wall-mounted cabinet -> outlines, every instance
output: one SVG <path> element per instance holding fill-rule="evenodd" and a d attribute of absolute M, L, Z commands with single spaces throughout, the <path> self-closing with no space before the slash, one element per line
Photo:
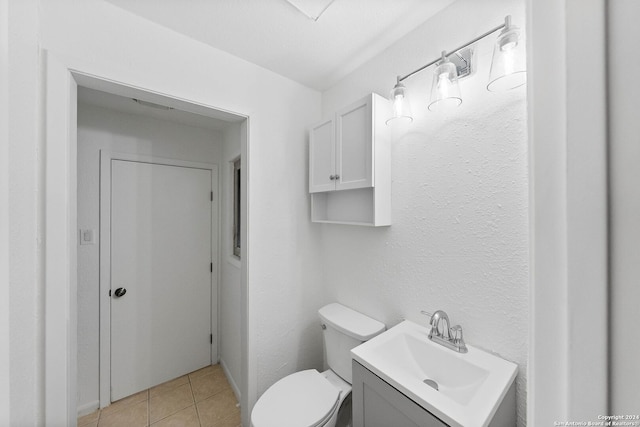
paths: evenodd
<path fill-rule="evenodd" d="M 354 103 L 337 111 L 333 116 L 310 127 L 309 132 L 309 190 L 311 194 L 312 222 L 376 226 L 390 225 L 391 186 L 390 163 L 390 133 L 385 123 L 389 110 L 389 101 L 376 94 L 370 94 Z"/>

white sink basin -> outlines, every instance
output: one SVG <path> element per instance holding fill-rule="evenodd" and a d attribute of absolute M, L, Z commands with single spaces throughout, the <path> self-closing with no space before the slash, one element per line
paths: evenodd
<path fill-rule="evenodd" d="M 518 365 L 468 345 L 468 353 L 460 354 L 428 339 L 429 329 L 409 321 L 405 321 L 352 350 L 352 357 L 361 364 L 424 408 L 450 425 L 460 427 L 487 426 L 516 377 Z M 438 390 L 425 383 L 428 378 L 438 384 Z"/>

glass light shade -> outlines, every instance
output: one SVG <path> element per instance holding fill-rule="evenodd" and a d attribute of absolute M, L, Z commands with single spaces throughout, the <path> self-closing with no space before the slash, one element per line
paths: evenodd
<path fill-rule="evenodd" d="M 399 81 L 398 82 L 391 91 L 390 98 L 392 102 L 392 115 L 386 122 L 387 126 L 395 122 L 403 122 L 408 123 L 413 121 L 410 105 L 406 95 L 407 95 L 406 87 Z"/>
<path fill-rule="evenodd" d="M 516 88 L 526 83 L 526 61 L 525 42 L 521 39 L 519 28 L 508 24 L 501 32 L 494 47 L 489 79 L 487 90 L 495 92 L 500 91 L 504 91 Z"/>
<path fill-rule="evenodd" d="M 431 92 L 430 103 L 427 108 L 432 111 L 440 111 L 452 107 L 456 107 L 460 105 L 462 101 L 458 80 L 458 76 L 456 66 L 452 63 L 445 59 L 441 64 L 437 66 L 435 70 Z"/>

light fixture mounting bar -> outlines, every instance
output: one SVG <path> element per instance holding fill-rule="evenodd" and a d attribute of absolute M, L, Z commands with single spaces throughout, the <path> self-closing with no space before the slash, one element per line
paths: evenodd
<path fill-rule="evenodd" d="M 466 43 L 454 49 L 444 53 L 444 57 L 448 57 L 454 53 L 471 45 L 493 33 L 504 28 L 509 25 L 511 18 L 510 14 L 505 19 L 505 23 L 502 24 L 488 31 Z M 398 76 L 398 82 L 401 82 L 412 76 L 437 63 L 442 60 L 442 57 L 438 57 L 438 58 L 409 73 L 404 76 Z"/>

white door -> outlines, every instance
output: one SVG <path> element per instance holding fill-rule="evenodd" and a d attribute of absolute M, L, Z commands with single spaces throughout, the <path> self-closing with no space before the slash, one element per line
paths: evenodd
<path fill-rule="evenodd" d="M 368 96 L 362 100 L 340 110 L 336 114 L 336 173 L 338 177 L 336 181 L 336 190 L 344 190 L 370 187 L 374 186 L 373 177 L 373 140 L 372 117 L 372 97 Z"/>
<path fill-rule="evenodd" d="M 312 126 L 310 130 L 309 151 L 309 193 L 331 191 L 335 189 L 335 148 L 334 137 L 335 133 L 333 120 L 329 119 Z"/>
<path fill-rule="evenodd" d="M 211 364 L 211 289 L 212 235 L 211 170 L 118 160 L 111 160 L 111 402 Z"/>

